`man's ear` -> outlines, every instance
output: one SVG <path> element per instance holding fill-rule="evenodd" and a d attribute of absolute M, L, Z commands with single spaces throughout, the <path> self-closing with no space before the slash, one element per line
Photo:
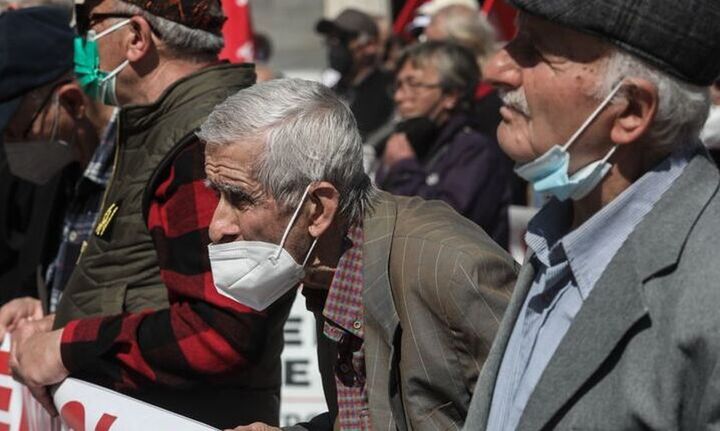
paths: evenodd
<path fill-rule="evenodd" d="M 334 222 L 339 210 L 339 192 L 330 182 L 322 181 L 312 185 L 308 194 L 309 194 L 311 205 L 311 214 L 308 228 L 310 235 L 316 238 L 320 237 Z"/>
<path fill-rule="evenodd" d="M 647 80 L 634 78 L 630 78 L 626 80 L 626 86 L 624 90 L 625 101 L 618 105 L 623 106 L 621 111 L 614 120 L 610 135 L 611 140 L 618 145 L 622 145 L 632 143 L 638 141 L 647 131 L 653 122 L 656 116 L 659 100 L 657 87 Z"/>
<path fill-rule="evenodd" d="M 82 90 L 76 82 L 71 82 L 61 86 L 57 91 L 59 102 L 76 121 L 87 116 L 88 100 Z"/>
<path fill-rule="evenodd" d="M 126 58 L 132 63 L 136 63 L 146 57 L 149 52 L 154 49 L 155 43 L 153 39 L 153 32 L 151 27 L 145 18 L 138 16 L 132 17 L 129 25 L 131 30 L 128 34 Z"/>

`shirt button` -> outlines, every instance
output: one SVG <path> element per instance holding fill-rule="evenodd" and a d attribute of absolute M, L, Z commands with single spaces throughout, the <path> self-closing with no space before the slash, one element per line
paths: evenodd
<path fill-rule="evenodd" d="M 346 364 L 341 364 L 340 367 L 340 371 L 345 374 L 349 373 L 350 369 L 350 367 Z"/>
<path fill-rule="evenodd" d="M 439 182 L 439 174 L 435 173 L 430 173 L 426 178 L 426 185 L 430 186 L 434 186 L 438 184 Z"/>
<path fill-rule="evenodd" d="M 77 232 L 73 230 L 69 233 L 68 238 L 70 242 L 73 242 L 77 240 Z"/>
<path fill-rule="evenodd" d="M 355 322 L 354 320 L 353 327 L 354 329 L 359 330 L 362 326 L 362 322 L 360 320 L 356 320 Z"/>

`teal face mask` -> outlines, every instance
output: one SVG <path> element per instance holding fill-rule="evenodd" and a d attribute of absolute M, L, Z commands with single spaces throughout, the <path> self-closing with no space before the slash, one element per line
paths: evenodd
<path fill-rule="evenodd" d="M 90 30 L 85 38 L 77 36 L 74 41 L 74 72 L 81 87 L 90 97 L 107 105 L 117 106 L 118 104 L 115 88 L 116 84 L 116 77 L 130 62 L 126 60 L 110 72 L 100 71 L 100 61 L 97 40 L 130 23 L 129 19 L 118 23 L 97 34 Z"/>
<path fill-rule="evenodd" d="M 608 161 L 618 147 L 613 147 L 602 159 L 591 163 L 580 169 L 572 175 L 568 175 L 569 163 L 569 157 L 568 149 L 594 120 L 609 103 L 622 86 L 624 82 L 620 82 L 610 93 L 572 136 L 563 146 L 556 145 L 535 160 L 515 167 L 516 174 L 530 183 L 536 192 L 553 196 L 562 201 L 569 199 L 577 200 L 582 198 L 595 188 L 609 171 L 612 165 Z"/>

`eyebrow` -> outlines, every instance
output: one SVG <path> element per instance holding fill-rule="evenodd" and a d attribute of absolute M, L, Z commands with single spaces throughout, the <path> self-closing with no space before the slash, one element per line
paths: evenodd
<path fill-rule="evenodd" d="M 211 189 L 234 199 L 240 200 L 244 200 L 248 202 L 255 202 L 255 200 L 252 196 L 239 186 L 232 184 L 220 182 L 213 182 L 207 179 L 204 182 L 206 186 Z"/>

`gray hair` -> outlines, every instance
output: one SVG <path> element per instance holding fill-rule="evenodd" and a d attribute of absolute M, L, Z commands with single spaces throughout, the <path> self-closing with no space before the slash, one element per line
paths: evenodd
<path fill-rule="evenodd" d="M 481 65 L 496 51 L 497 38 L 495 30 L 484 15 L 477 10 L 471 8 L 463 5 L 450 5 L 441 9 L 432 16 L 432 20 L 436 21 L 439 20 L 442 28 L 447 36 L 448 40 L 455 42 L 470 49 L 475 55 Z"/>
<path fill-rule="evenodd" d="M 437 70 L 440 80 L 441 89 L 446 92 L 454 91 L 460 94 L 462 103 L 467 104 L 471 102 L 480 76 L 479 67 L 472 54 L 467 48 L 452 42 L 435 40 L 413 45 L 405 50 L 397 63 L 400 68 L 408 61 L 415 68 L 433 67 Z"/>
<path fill-rule="evenodd" d="M 339 99 L 332 90 L 319 83 L 298 79 L 280 79 L 261 83 L 240 91 L 217 106 L 200 128 L 197 136 L 208 145 L 228 145 L 243 141 L 255 141 L 264 143 L 264 150 L 255 167 L 256 179 L 281 205 L 296 206 L 307 186 L 314 181 L 328 181 L 336 187 L 339 193 L 340 213 L 351 222 L 358 222 L 365 213 L 375 192 L 368 177 L 363 170 L 362 153 L 362 143 L 354 117 L 347 104 Z"/>
<path fill-rule="evenodd" d="M 697 138 L 707 118 L 710 106 L 709 89 L 684 82 L 661 71 L 626 52 L 613 47 L 610 53 L 596 93 L 599 98 L 609 94 L 612 88 L 624 78 L 634 77 L 647 80 L 656 86 L 658 93 L 658 106 L 656 116 L 648 132 L 648 138 L 656 148 L 664 147 L 671 150 L 683 144 L 689 144 Z M 615 98 L 623 97 L 622 90 Z"/>
<path fill-rule="evenodd" d="M 190 28 L 170 20 L 156 16 L 139 7 L 120 0 L 116 0 L 117 12 L 141 16 L 146 19 L 158 36 L 165 44 L 172 56 L 193 61 L 206 61 L 210 59 L 215 59 L 224 46 L 223 37 L 206 31 Z"/>
<path fill-rule="evenodd" d="M 12 5 L 24 8 L 40 6 L 59 6 L 67 8 L 69 16 L 71 14 L 74 6 L 73 0 L 0 0 L 0 10 L 4 10 Z"/>

